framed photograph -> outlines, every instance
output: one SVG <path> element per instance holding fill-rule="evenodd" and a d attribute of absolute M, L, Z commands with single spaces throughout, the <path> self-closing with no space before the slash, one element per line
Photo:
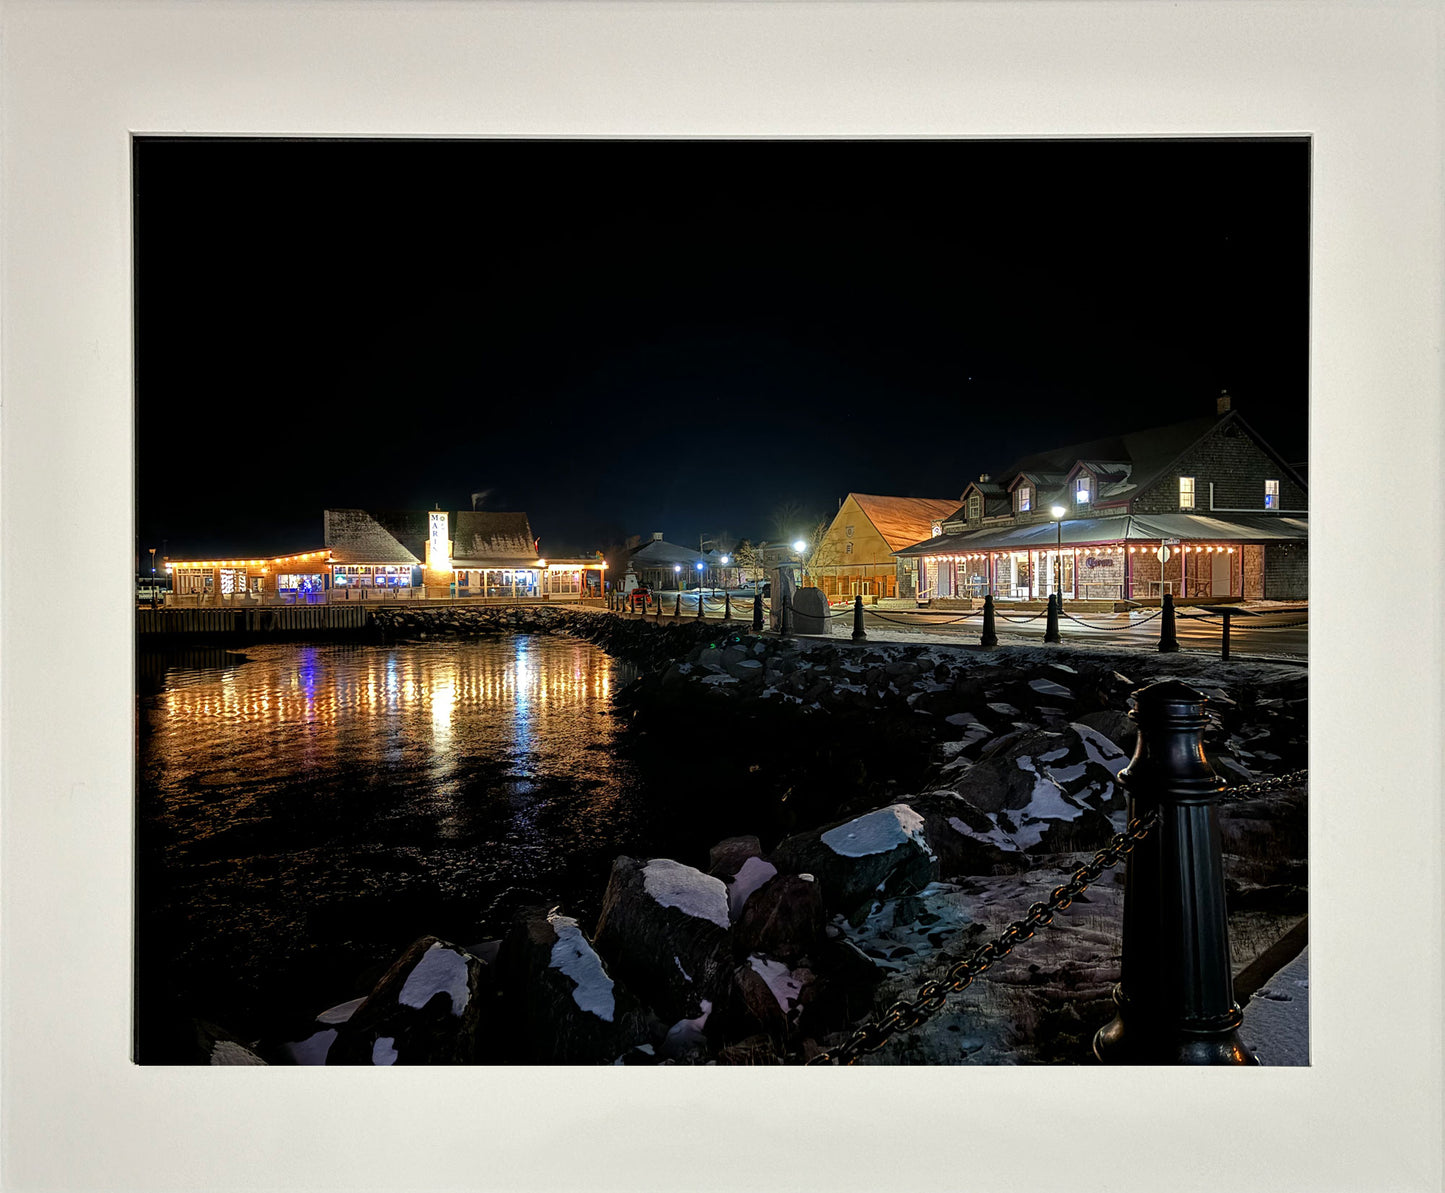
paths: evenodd
<path fill-rule="evenodd" d="M 1249 1189 L 1438 1189 L 1442 1177 L 1440 815 L 1442 633 L 1432 602 L 1440 583 L 1441 504 L 1419 496 L 1441 474 L 1442 202 L 1440 6 L 1101 3 L 985 4 L 587 2 L 263 4 L 169 0 L 68 5 L 8 0 L 3 11 L 3 304 L 0 644 L 4 945 L 0 998 L 4 1112 L 1 1179 L 7 1189 L 858 1189 L 1226 1186 Z M 150 559 L 132 500 L 148 422 L 134 327 L 144 269 L 135 145 L 181 138 L 308 142 L 572 142 L 593 151 L 559 210 L 581 220 L 610 181 L 601 146 L 652 141 L 1070 143 L 1266 140 L 1308 145 L 1309 608 L 1309 1065 L 1246 1069 L 1066 1065 L 698 1066 L 355 1066 L 136 1063 L 137 1010 L 149 990 L 135 925 L 149 905 L 136 883 L 137 558 Z M 188 499 L 231 527 L 246 524 L 247 454 L 300 429 L 302 411 L 224 386 L 226 360 L 206 357 L 210 334 L 239 352 L 267 329 L 207 328 L 201 302 L 186 314 L 185 352 L 199 363 L 192 396 L 165 411 L 202 429 L 195 457 L 170 464 Z M 336 561 L 334 584 L 375 567 L 399 587 L 445 590 L 422 565 L 460 552 L 460 497 L 447 512 L 417 504 L 418 555 Z M 187 600 L 266 599 L 269 568 L 253 559 L 189 557 Z M 1080 581 L 1050 532 L 1016 561 L 1012 583 Z M 937 451 L 938 412 L 892 414 L 903 448 L 875 427 L 880 456 Z M 189 201 L 217 216 L 195 247 L 244 243 L 244 210 L 196 185 Z M 287 468 L 325 473 L 331 450 L 310 411 Z M 1100 538 L 1087 546 L 1111 585 L 1132 583 L 1125 539 Z M 1420 578 L 1403 596 L 1347 565 L 1383 557 Z M 204 890 L 171 923 L 176 955 L 204 938 Z M 1047 192 L 1060 215 L 1085 206 L 1087 179 L 1062 170 Z M 1200 554 L 1190 589 L 1244 580 Z M 1092 503 L 1123 476 L 1100 460 Z M 380 251 L 381 233 L 354 239 L 356 260 Z M 747 417 L 747 435 L 786 434 L 778 423 Z M 277 561 L 321 544 L 299 542 L 268 547 Z M 1271 475 L 1258 499 L 1275 511 L 1283 494 Z M 1172 209 L 1202 221 L 1210 215 L 1181 196 Z M 959 179 L 959 208 L 987 179 Z M 1193 545 L 1228 562 L 1226 539 Z M 984 578 L 1004 574 L 997 560 L 973 561 Z M 618 401 L 616 420 L 652 417 Z M 540 426 L 518 448 L 545 450 Z M 1254 324 L 1272 316 L 1239 296 Z M 362 450 L 397 450 L 384 434 Z"/>

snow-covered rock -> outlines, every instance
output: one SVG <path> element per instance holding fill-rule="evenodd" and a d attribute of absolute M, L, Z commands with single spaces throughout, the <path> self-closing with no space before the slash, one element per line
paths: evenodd
<path fill-rule="evenodd" d="M 923 817 L 906 804 L 893 804 L 839 824 L 786 838 L 775 851 L 771 860 L 785 873 L 811 873 L 819 883 L 827 910 L 850 916 L 864 910 L 875 897 L 900 890 L 921 888 L 936 876 L 936 859 L 925 838 Z"/>
<path fill-rule="evenodd" d="M 728 929 L 730 925 L 726 885 L 719 879 L 669 859 L 641 860 L 623 856 L 614 860 L 598 923 L 594 943 L 615 974 L 643 996 L 666 1022 L 698 1017 L 703 999 L 716 1002 L 726 984 L 731 965 Z"/>
<path fill-rule="evenodd" d="M 501 1058 L 537 1063 L 609 1063 L 630 1050 L 659 1042 L 663 1026 L 638 1000 L 615 982 L 575 919 L 539 906 L 522 909 L 505 939 L 498 961 L 498 979 L 505 1002 L 505 1034 L 496 1041 Z"/>
<path fill-rule="evenodd" d="M 493 977 L 488 966 L 460 947 L 428 936 L 415 941 L 390 968 L 373 991 L 337 1028 L 337 1034 L 325 1056 L 326 1064 L 432 1064 L 471 1063 L 475 1058 Z"/>

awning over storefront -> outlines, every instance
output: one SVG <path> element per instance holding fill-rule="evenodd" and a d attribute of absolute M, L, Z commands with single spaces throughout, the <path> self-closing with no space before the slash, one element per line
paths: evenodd
<path fill-rule="evenodd" d="M 1227 519 L 1197 514 L 1154 514 L 1082 519 L 1065 519 L 1060 525 L 1051 520 L 1013 527 L 939 536 L 893 553 L 900 557 L 927 557 L 959 555 L 967 552 L 1042 549 L 1052 547 L 1061 540 L 1066 547 L 1124 542 L 1157 542 L 1165 540 L 1259 543 L 1308 540 L 1308 518 L 1264 515 L 1244 515 Z"/>

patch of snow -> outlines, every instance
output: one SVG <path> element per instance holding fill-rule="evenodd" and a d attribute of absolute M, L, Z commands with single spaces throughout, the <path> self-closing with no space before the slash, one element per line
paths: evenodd
<path fill-rule="evenodd" d="M 1073 668 L 1065 664 L 1059 663 L 1050 664 L 1051 668 L 1070 674 L 1078 674 L 1078 672 Z"/>
<path fill-rule="evenodd" d="M 562 973 L 575 984 L 571 996 L 580 1009 L 611 1023 L 615 1014 L 614 984 L 604 971 L 601 960 L 580 929 L 575 919 L 555 913 L 548 914 L 548 921 L 557 935 L 551 951 L 549 965 Z"/>
<path fill-rule="evenodd" d="M 432 997 L 441 992 L 447 993 L 451 1000 L 451 1014 L 460 1017 L 467 1004 L 469 997 L 467 959 L 438 941 L 433 943 L 411 971 L 398 997 L 399 1003 L 418 1009 L 423 1008 Z"/>
<path fill-rule="evenodd" d="M 249 1049 L 237 1042 L 226 1040 L 216 1040 L 210 1054 L 209 1064 L 213 1066 L 248 1065 L 265 1065 L 264 1061 Z"/>
<path fill-rule="evenodd" d="M 398 1058 L 398 1053 L 395 1049 L 395 1037 L 378 1037 L 373 1044 L 372 1057 L 372 1065 L 392 1065 Z"/>
<path fill-rule="evenodd" d="M 1017 850 L 1012 838 L 996 826 L 986 833 L 978 832 L 956 817 L 950 817 L 947 822 L 957 832 L 962 835 L 978 841 L 994 845 L 1000 848 L 1012 851 Z"/>
<path fill-rule="evenodd" d="M 745 903 L 754 892 L 777 874 L 777 870 L 775 866 L 759 857 L 750 857 L 744 861 L 728 888 L 728 905 L 730 919 L 735 921 L 740 914 Z"/>
<path fill-rule="evenodd" d="M 802 982 L 794 978 L 792 972 L 787 965 L 782 962 L 763 958 L 755 953 L 749 956 L 749 963 L 753 971 L 762 978 L 778 1003 L 781 1010 L 786 1014 L 795 1006 L 802 987 Z"/>
<path fill-rule="evenodd" d="M 1074 698 L 1071 690 L 1052 681 L 1039 678 L 1030 681 L 1029 687 L 1042 695 L 1069 698 Z"/>
<path fill-rule="evenodd" d="M 1087 761 L 1082 761 L 1071 766 L 1062 768 L 1048 767 L 1048 773 L 1055 781 L 1061 784 L 1068 783 L 1083 777 L 1087 770 L 1089 765 Z"/>
<path fill-rule="evenodd" d="M 1075 723 L 1070 726 L 1080 737 L 1084 745 L 1087 758 L 1105 768 L 1115 777 L 1129 763 L 1129 757 L 1112 741 L 1090 726 Z"/>
<path fill-rule="evenodd" d="M 1034 761 L 1046 763 L 1059 760 L 1068 756 L 1069 752 L 1069 748 L 1065 746 L 1058 749 L 1034 756 Z"/>
<path fill-rule="evenodd" d="M 1016 814 L 1020 827 L 1013 836 L 1019 847 L 1026 850 L 1039 844 L 1050 823 L 1077 819 L 1083 813 L 1083 808 L 1067 799 L 1061 788 L 1046 774 L 1039 774 L 1026 757 L 1015 759 L 1020 769 L 1035 776 L 1034 787 L 1028 803 Z"/>
<path fill-rule="evenodd" d="M 1004 702 L 987 703 L 988 708 L 1001 716 L 1015 716 L 1019 715 L 1019 710 L 1011 704 Z"/>
<path fill-rule="evenodd" d="M 366 999 L 365 995 L 325 1010 L 316 1016 L 318 1022 L 330 1024 L 346 1023 Z"/>
<path fill-rule="evenodd" d="M 820 841 L 840 856 L 860 857 L 887 852 L 911 840 L 924 848 L 928 848 L 923 832 L 924 818 L 905 804 L 894 804 L 859 817 L 823 834 Z"/>
<path fill-rule="evenodd" d="M 729 927 L 727 887 L 721 880 L 669 859 L 652 859 L 644 868 L 643 875 L 645 892 L 661 905 L 676 908 L 687 915 L 708 920 L 725 929 Z"/>
<path fill-rule="evenodd" d="M 664 1052 L 671 1052 L 676 1045 L 684 1045 L 701 1039 L 708 1018 L 712 1009 L 712 1003 L 705 999 L 700 1002 L 701 1015 L 694 1019 L 682 1019 L 668 1029 L 663 1045 Z"/>
<path fill-rule="evenodd" d="M 291 1058 L 295 1064 L 308 1066 L 325 1065 L 329 1050 L 338 1034 L 337 1028 L 329 1028 L 315 1033 L 300 1041 L 283 1044 L 283 1049 Z"/>
<path fill-rule="evenodd" d="M 721 675 L 710 675 L 703 678 L 700 683 L 707 685 L 713 685 L 734 684 L 738 682 L 737 679 L 730 675 L 723 674 Z"/>

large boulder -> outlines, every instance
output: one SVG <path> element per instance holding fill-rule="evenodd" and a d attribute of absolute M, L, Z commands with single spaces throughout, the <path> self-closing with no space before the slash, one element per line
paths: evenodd
<path fill-rule="evenodd" d="M 478 1058 L 478 1046 L 493 987 L 491 969 L 478 958 L 457 946 L 427 935 L 412 944 L 392 966 L 364 1002 L 342 1023 L 326 1057 L 326 1064 L 470 1064 Z"/>
<path fill-rule="evenodd" d="M 865 911 L 875 897 L 923 887 L 936 876 L 936 859 L 924 834 L 924 818 L 906 804 L 893 804 L 837 825 L 792 836 L 781 842 L 771 858 L 781 871 L 794 874 L 811 873 L 819 883 L 826 908 L 849 917 Z"/>
<path fill-rule="evenodd" d="M 641 860 L 623 856 L 615 860 L 604 896 L 595 938 L 597 950 L 608 960 L 613 972 L 666 1020 L 680 1022 L 704 1015 L 726 988 L 731 967 L 727 887 L 721 880 L 669 859 Z"/>
<path fill-rule="evenodd" d="M 779 1041 L 785 1040 L 791 1033 L 801 1015 L 804 989 L 812 980 L 811 972 L 805 969 L 793 969 L 783 961 L 760 954 L 751 954 L 737 967 L 733 976 L 734 990 L 741 1010 L 751 1021 L 762 1027 L 766 1034 Z"/>
<path fill-rule="evenodd" d="M 909 806 L 924 817 L 926 838 L 938 858 L 938 872 L 944 880 L 969 875 L 991 875 L 1016 872 L 1029 868 L 1029 859 L 1012 837 L 999 828 L 995 820 L 954 790 L 940 789 L 909 797 Z"/>
<path fill-rule="evenodd" d="M 1068 724 L 1053 730 L 1029 731 L 1003 738 L 987 748 L 975 764 L 949 776 L 950 787 L 1004 830 L 1019 848 L 1031 853 L 1068 851 L 1098 848 L 1120 827 L 1128 799 L 1115 777 L 1129 760 L 1109 739 L 1085 724 Z"/>
<path fill-rule="evenodd" d="M 822 937 L 828 917 L 819 885 L 812 874 L 782 874 L 765 881 L 743 904 L 733 927 L 734 954 L 761 953 L 774 958 L 795 959 L 811 951 Z"/>
<path fill-rule="evenodd" d="M 758 836 L 746 835 L 727 838 L 710 847 L 708 862 L 708 874 L 726 880 L 737 874 L 746 859 L 759 857 L 764 853 Z"/>
<path fill-rule="evenodd" d="M 657 1045 L 662 1039 L 663 1025 L 627 991 L 615 983 L 575 919 L 538 905 L 522 910 L 504 941 L 498 959 L 498 979 L 506 1003 L 506 1039 L 500 1042 L 503 1057 L 521 1063 L 610 1063 L 634 1050 Z"/>

